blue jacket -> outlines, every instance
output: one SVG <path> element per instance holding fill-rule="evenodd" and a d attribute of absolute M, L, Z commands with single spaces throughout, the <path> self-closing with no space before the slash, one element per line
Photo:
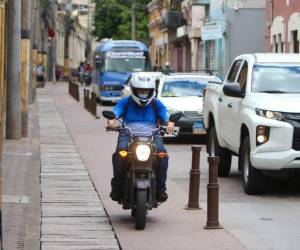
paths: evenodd
<path fill-rule="evenodd" d="M 153 104 L 149 104 L 146 106 L 140 106 L 133 100 L 131 96 L 128 97 L 123 97 L 115 106 L 113 110 L 117 118 L 122 118 L 126 124 L 131 123 L 138 123 L 142 122 L 145 123 L 156 124 L 158 119 L 163 123 L 169 122 L 169 114 L 167 109 L 161 101 L 155 98 L 152 102 L 156 102 Z"/>

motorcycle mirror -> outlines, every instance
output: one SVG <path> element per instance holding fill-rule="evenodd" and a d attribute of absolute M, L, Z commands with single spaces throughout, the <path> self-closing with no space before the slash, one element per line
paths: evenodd
<path fill-rule="evenodd" d="M 172 114 L 171 114 L 169 119 L 171 122 L 175 122 L 179 120 L 182 116 L 183 115 L 182 112 L 177 112 Z"/>
<path fill-rule="evenodd" d="M 106 111 L 102 111 L 102 114 L 106 119 L 111 120 L 116 119 L 116 116 L 114 112 L 113 111 L 109 111 L 105 110 Z"/>

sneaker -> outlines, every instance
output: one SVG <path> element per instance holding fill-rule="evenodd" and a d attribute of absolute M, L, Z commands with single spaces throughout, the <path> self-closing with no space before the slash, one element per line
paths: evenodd
<path fill-rule="evenodd" d="M 119 201 L 121 198 L 121 194 L 120 196 L 119 192 L 115 191 L 112 191 L 110 194 L 111 199 L 114 201 Z"/>
<path fill-rule="evenodd" d="M 164 191 L 161 191 L 157 192 L 156 198 L 158 202 L 165 202 L 168 198 L 168 194 Z"/>

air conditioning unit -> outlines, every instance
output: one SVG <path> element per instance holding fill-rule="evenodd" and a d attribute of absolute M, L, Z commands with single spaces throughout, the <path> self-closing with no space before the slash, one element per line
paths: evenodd
<path fill-rule="evenodd" d="M 164 18 L 165 20 L 165 25 L 166 27 L 171 29 L 175 29 L 181 26 L 182 26 L 183 21 L 182 18 L 182 14 L 178 11 L 167 11 Z"/>

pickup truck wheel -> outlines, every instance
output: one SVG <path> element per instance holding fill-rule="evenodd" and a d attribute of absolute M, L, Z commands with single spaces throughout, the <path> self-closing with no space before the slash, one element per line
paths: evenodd
<path fill-rule="evenodd" d="M 251 163 L 250 158 L 250 141 L 248 135 L 243 141 L 243 142 L 240 155 L 240 159 L 239 163 L 241 164 L 240 169 L 242 170 L 243 182 L 244 189 L 245 193 L 250 194 L 260 194 L 264 192 L 264 181 L 263 176 L 260 170 L 254 168 Z"/>
<path fill-rule="evenodd" d="M 230 172 L 231 166 L 232 153 L 228 150 L 224 148 L 221 147 L 218 142 L 216 131 L 215 127 L 213 126 L 210 130 L 208 137 L 208 143 L 207 147 L 209 155 L 212 156 L 219 156 L 218 175 L 220 177 L 226 177 L 228 176 Z"/>

